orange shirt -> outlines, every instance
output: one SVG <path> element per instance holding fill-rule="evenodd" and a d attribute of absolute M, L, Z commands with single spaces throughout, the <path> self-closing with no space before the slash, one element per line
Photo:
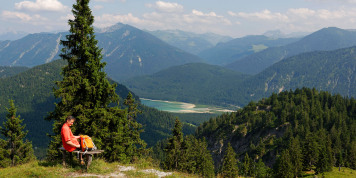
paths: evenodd
<path fill-rule="evenodd" d="M 71 129 L 70 128 L 67 123 L 64 123 L 61 130 L 61 135 L 63 146 L 65 149 L 66 150 L 70 152 L 74 151 L 76 148 L 77 147 L 73 147 L 67 144 L 66 142 L 70 140 L 73 144 L 79 144 L 77 140 L 72 133 Z"/>

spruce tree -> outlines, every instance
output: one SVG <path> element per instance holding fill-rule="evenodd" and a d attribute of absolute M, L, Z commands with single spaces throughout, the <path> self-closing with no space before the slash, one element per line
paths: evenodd
<path fill-rule="evenodd" d="M 320 138 L 324 144 L 320 144 L 319 157 L 318 161 L 316 164 L 316 170 L 315 170 L 317 174 L 325 172 L 332 171 L 333 162 L 332 155 L 331 142 L 330 138 L 327 138 L 325 131 L 324 129 L 320 130 L 321 134 Z"/>
<path fill-rule="evenodd" d="M 164 164 L 165 168 L 169 170 L 177 170 L 178 167 L 181 159 L 182 153 L 183 134 L 182 131 L 182 125 L 178 118 L 176 118 L 175 123 L 175 125 L 172 131 L 172 136 L 168 141 L 167 146 L 165 150 L 166 154 L 166 160 Z"/>
<path fill-rule="evenodd" d="M 0 128 L 0 132 L 5 138 L 5 140 L 0 140 L 0 157 L 4 157 L 0 162 L 0 166 L 6 167 L 11 165 L 12 166 L 17 166 L 15 165 L 26 163 L 33 159 L 34 159 L 34 155 L 31 141 L 26 140 L 24 143 L 24 140 L 28 132 L 29 131 L 24 131 L 25 125 L 22 125 L 23 119 L 20 119 L 20 116 L 16 116 L 17 107 L 16 108 L 13 100 L 9 100 L 10 108 L 7 109 L 8 113 L 6 116 L 7 120 L 3 124 L 5 128 Z"/>
<path fill-rule="evenodd" d="M 303 165 L 303 157 L 302 150 L 300 146 L 300 144 L 299 137 L 297 137 L 292 139 L 289 147 L 291 159 L 291 161 L 294 173 L 293 171 L 293 173 L 296 177 L 300 176 L 302 173 Z"/>
<path fill-rule="evenodd" d="M 60 102 L 55 106 L 55 110 L 48 115 L 46 119 L 54 121 L 53 131 L 55 135 L 51 136 L 52 138 L 47 155 L 49 159 L 58 159 L 60 156 L 58 149 L 61 145 L 61 141 L 60 130 L 67 116 L 72 115 L 77 119 L 72 128 L 73 135 L 83 134 L 91 136 L 94 142 L 99 149 L 105 150 L 104 155 L 107 160 L 112 161 L 118 160 L 126 162 L 132 160 L 132 155 L 128 154 L 136 151 L 134 147 L 135 141 L 127 143 L 131 138 L 127 133 L 129 125 L 127 110 L 121 109 L 117 106 L 119 98 L 115 91 L 116 84 L 110 84 L 106 77 L 104 70 L 105 63 L 101 62 L 102 58 L 101 50 L 97 45 L 98 41 L 95 38 L 93 26 L 94 18 L 89 7 L 89 0 L 77 0 L 73 7 L 74 20 L 69 20 L 68 23 L 70 27 L 70 34 L 66 36 L 66 40 L 60 41 L 63 46 L 60 57 L 68 63 L 62 70 L 63 80 L 56 82 L 57 87 L 54 91 L 55 97 L 60 99 Z"/>
<path fill-rule="evenodd" d="M 244 161 L 242 167 L 242 171 L 244 175 L 244 176 L 248 176 L 249 174 L 250 171 L 251 173 L 250 168 L 251 160 L 247 152 L 246 153 L 244 159 Z"/>
<path fill-rule="evenodd" d="M 2 168 L 7 167 L 11 165 L 11 160 L 9 155 L 10 151 L 8 150 L 7 149 L 7 142 L 5 140 L 1 139 L 0 140 L 0 168 Z"/>
<path fill-rule="evenodd" d="M 210 152 L 208 149 L 208 145 L 205 139 L 203 137 L 203 140 L 199 141 L 198 147 L 195 146 L 196 149 L 200 150 L 199 154 L 196 156 L 198 156 L 197 160 L 197 169 L 199 174 L 204 177 L 214 177 L 214 164 L 211 153 Z"/>
<path fill-rule="evenodd" d="M 238 168 L 237 163 L 236 154 L 232 147 L 230 143 L 228 143 L 225 156 L 224 155 L 221 171 L 221 173 L 223 177 L 237 177 L 238 175 Z"/>
<path fill-rule="evenodd" d="M 350 145 L 351 149 L 350 147 L 350 151 L 349 154 L 345 154 L 348 155 L 349 165 L 350 168 L 355 169 L 356 169 L 356 141 L 352 141 L 352 143 Z"/>
<path fill-rule="evenodd" d="M 288 150 L 283 150 L 281 154 L 277 159 L 274 167 L 275 177 L 279 177 L 290 178 L 294 177 L 293 170 L 293 166 L 291 160 L 290 155 Z"/>
<path fill-rule="evenodd" d="M 126 147 L 126 154 L 131 157 L 139 157 L 146 146 L 146 144 L 140 137 L 140 133 L 143 132 L 142 127 L 142 125 L 136 121 L 137 114 L 141 113 L 141 111 L 137 108 L 138 104 L 135 101 L 130 91 L 127 97 L 124 101 L 124 104 L 127 108 L 127 118 L 128 126 L 125 131 L 126 135 L 125 137 L 126 139 L 125 143 Z"/>
<path fill-rule="evenodd" d="M 310 132 L 309 131 L 306 133 L 306 137 L 304 142 L 302 151 L 303 153 L 303 169 L 306 170 L 311 170 L 313 165 L 315 165 L 318 160 L 319 154 L 319 146 L 317 142 L 315 141 L 317 140 L 314 135 Z"/>
<path fill-rule="evenodd" d="M 205 140 L 206 139 L 201 140 L 196 138 L 192 135 L 189 135 L 185 137 L 181 146 L 181 150 L 182 151 L 178 152 L 180 156 L 179 159 L 176 170 L 177 170 L 194 174 L 198 174 L 202 176 L 203 177 L 214 177 L 214 167 L 212 157 L 209 150 L 207 148 L 207 144 Z"/>
<path fill-rule="evenodd" d="M 262 160 L 263 159 L 259 159 L 259 160 L 256 164 L 255 177 L 268 177 L 269 168 L 266 166 Z"/>

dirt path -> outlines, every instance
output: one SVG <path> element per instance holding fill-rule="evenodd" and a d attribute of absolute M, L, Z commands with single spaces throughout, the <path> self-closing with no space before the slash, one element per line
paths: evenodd
<path fill-rule="evenodd" d="M 71 177 L 90 177 L 107 178 L 115 177 L 119 178 L 123 178 L 127 177 L 125 174 L 126 171 L 135 171 L 136 169 L 135 167 L 129 166 L 118 166 L 118 170 L 116 172 L 104 175 L 97 174 L 83 173 L 71 173 L 66 175 L 66 176 Z M 172 175 L 172 172 L 162 172 L 158 170 L 152 169 L 146 169 L 142 170 L 138 170 L 138 172 L 140 172 L 148 174 L 154 174 L 158 176 L 159 178 L 167 176 Z"/>

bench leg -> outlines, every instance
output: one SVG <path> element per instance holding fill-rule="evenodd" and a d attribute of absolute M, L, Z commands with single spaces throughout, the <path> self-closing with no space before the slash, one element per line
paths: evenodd
<path fill-rule="evenodd" d="M 92 155 L 90 154 L 88 154 L 86 155 L 87 159 L 87 170 L 90 166 L 92 161 Z"/>
<path fill-rule="evenodd" d="M 62 151 L 62 164 L 65 168 L 66 166 L 66 152 L 64 151 Z"/>

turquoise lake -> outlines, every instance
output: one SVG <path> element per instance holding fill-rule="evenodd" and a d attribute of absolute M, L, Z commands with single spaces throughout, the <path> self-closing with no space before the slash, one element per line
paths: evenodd
<path fill-rule="evenodd" d="M 164 111 L 178 113 L 217 113 L 230 112 L 234 112 L 234 111 L 222 108 L 209 106 L 201 106 L 189 103 L 179 102 L 174 101 L 154 100 L 150 99 L 140 98 L 142 104 L 147 105 L 145 106 L 153 107 L 159 110 Z"/>

